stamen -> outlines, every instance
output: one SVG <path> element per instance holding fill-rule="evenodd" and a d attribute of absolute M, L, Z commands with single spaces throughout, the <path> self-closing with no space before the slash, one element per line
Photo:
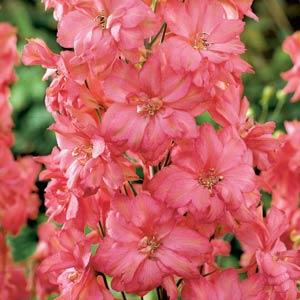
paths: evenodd
<path fill-rule="evenodd" d="M 88 144 L 89 145 L 83 144 L 75 147 L 72 152 L 72 156 L 78 160 L 81 165 L 85 165 L 89 159 L 90 160 L 92 157 L 92 153 L 93 149 L 92 145 Z"/>
<path fill-rule="evenodd" d="M 222 176 L 217 175 L 217 174 L 214 168 L 211 168 L 206 171 L 203 171 L 200 175 L 198 180 L 201 185 L 206 188 L 209 189 L 211 193 L 215 185 L 216 185 L 225 178 Z"/>
<path fill-rule="evenodd" d="M 104 11 L 101 11 L 97 17 L 96 16 L 96 21 L 103 30 L 106 29 L 107 22 L 107 18 Z"/>
<path fill-rule="evenodd" d="M 137 114 L 143 117 L 151 117 L 155 115 L 156 113 L 160 111 L 163 106 L 163 101 L 158 97 L 149 98 L 148 95 L 144 94 L 145 93 L 141 93 L 139 94 L 135 94 L 128 96 L 128 100 L 130 104 L 136 105 Z"/>
<path fill-rule="evenodd" d="M 193 48 L 197 50 L 206 50 L 210 47 L 211 43 L 208 42 L 208 34 L 206 33 L 202 33 L 200 34 L 198 33 L 195 38 L 193 44 Z"/>
<path fill-rule="evenodd" d="M 159 241 L 157 240 L 155 236 L 146 236 L 142 238 L 139 244 L 139 248 L 138 249 L 141 253 L 146 254 L 149 256 L 147 257 L 152 257 L 155 252 L 160 246 L 161 245 Z"/>
<path fill-rule="evenodd" d="M 163 102 L 158 98 L 150 98 L 152 99 L 143 100 L 139 100 L 138 102 L 137 109 L 137 113 L 142 116 L 146 117 L 148 116 L 152 117 L 153 116 L 162 108 L 163 104 Z"/>
<path fill-rule="evenodd" d="M 74 282 L 78 279 L 80 275 L 78 275 L 80 274 L 76 271 L 73 272 L 68 275 L 68 277 L 69 281 Z"/>

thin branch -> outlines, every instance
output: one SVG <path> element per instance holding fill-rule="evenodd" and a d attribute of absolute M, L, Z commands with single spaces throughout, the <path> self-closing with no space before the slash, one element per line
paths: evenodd
<path fill-rule="evenodd" d="M 106 287 L 106 289 L 110 291 L 109 285 L 108 284 L 107 279 L 105 274 L 101 272 L 98 272 L 98 275 L 101 275 L 103 279 L 105 287 Z"/>
<path fill-rule="evenodd" d="M 137 196 L 137 193 L 132 184 L 129 180 L 128 183 L 130 187 L 132 192 L 133 192 L 134 196 Z"/>
<path fill-rule="evenodd" d="M 152 0 L 151 7 L 154 13 L 155 12 L 156 12 L 158 1 L 159 0 Z"/>
<path fill-rule="evenodd" d="M 98 222 L 103 239 L 104 238 L 106 234 L 105 231 L 104 227 L 102 225 L 101 221 Z"/>
<path fill-rule="evenodd" d="M 176 285 L 178 288 L 183 281 L 183 279 L 182 278 L 178 280 L 176 284 Z"/>
<path fill-rule="evenodd" d="M 163 25 L 163 30 L 161 39 L 160 43 L 164 43 L 163 42 L 165 38 L 166 33 L 167 25 L 165 22 Z"/>
<path fill-rule="evenodd" d="M 126 188 L 126 187 L 125 183 L 123 186 L 126 196 L 129 196 L 128 192 Z"/>
<path fill-rule="evenodd" d="M 157 299 L 159 300 L 163 300 L 161 298 L 160 290 L 160 287 L 159 287 L 157 288 L 156 289 L 157 295 Z"/>
<path fill-rule="evenodd" d="M 126 295 L 123 291 L 121 292 L 123 300 L 127 300 Z"/>
<path fill-rule="evenodd" d="M 165 32 L 167 24 L 165 23 L 163 23 L 160 29 L 156 35 L 152 38 L 151 37 L 151 41 L 148 43 L 147 48 L 150 49 L 151 49 L 154 44 L 157 40 L 159 36 L 163 33 L 164 36 L 165 34 Z"/>
<path fill-rule="evenodd" d="M 149 166 L 149 170 L 150 178 L 151 179 L 154 177 L 155 173 L 154 167 L 153 166 Z"/>

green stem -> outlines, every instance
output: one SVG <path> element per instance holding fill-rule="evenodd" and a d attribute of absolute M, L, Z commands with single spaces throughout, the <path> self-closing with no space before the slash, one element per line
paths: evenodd
<path fill-rule="evenodd" d="M 164 43 L 163 42 L 165 38 L 166 33 L 167 25 L 165 22 L 163 25 L 163 30 L 161 39 L 160 43 Z"/>
<path fill-rule="evenodd" d="M 260 122 L 263 123 L 266 121 L 268 114 L 268 106 L 264 105 L 262 108 L 262 112 L 259 119 Z"/>
<path fill-rule="evenodd" d="M 127 197 L 129 195 L 127 189 L 126 190 L 126 186 L 125 183 L 123 187 L 126 195 Z"/>
<path fill-rule="evenodd" d="M 151 7 L 151 9 L 154 11 L 152 12 L 156 12 L 158 1 L 159 0 L 152 0 Z"/>
<path fill-rule="evenodd" d="M 176 284 L 176 285 L 178 288 L 183 281 L 183 279 L 182 278 L 178 280 Z"/>
<path fill-rule="evenodd" d="M 264 122 L 267 120 L 269 107 L 269 103 L 274 93 L 274 88 L 271 86 L 266 86 L 263 90 L 262 95 L 262 99 L 261 97 L 260 103 L 262 107 L 262 111 L 260 116 L 259 118 L 259 122 L 263 123 Z"/>
<path fill-rule="evenodd" d="M 278 100 L 276 106 L 272 115 L 272 119 L 273 119 L 277 120 L 280 115 L 281 112 L 284 106 L 286 99 L 286 94 L 281 90 L 279 91 L 278 91 L 276 95 Z"/>
<path fill-rule="evenodd" d="M 100 274 L 103 279 L 104 283 L 104 284 L 106 288 L 106 289 L 110 291 L 110 289 L 107 281 L 106 276 L 104 273 L 100 272 L 98 272 L 99 276 Z"/>
<path fill-rule="evenodd" d="M 105 230 L 103 226 L 102 225 L 101 221 L 98 222 L 103 239 L 104 238 L 106 234 L 105 235 Z"/>
<path fill-rule="evenodd" d="M 283 1 L 273 0 L 265 0 L 265 5 L 273 19 L 275 23 L 281 31 L 283 28 L 285 32 L 289 34 L 293 32 L 293 30 L 288 18 L 285 13 L 283 7 L 281 3 Z"/>
<path fill-rule="evenodd" d="M 157 34 L 152 38 L 151 39 L 151 40 L 146 46 L 147 49 L 151 49 L 154 44 L 157 40 L 159 36 L 163 33 L 163 37 L 165 34 L 165 33 L 167 25 L 166 23 L 163 23 Z"/>
<path fill-rule="evenodd" d="M 163 300 L 161 298 L 160 290 L 159 286 L 158 288 L 156 288 L 157 295 L 157 299 L 159 300 Z"/>

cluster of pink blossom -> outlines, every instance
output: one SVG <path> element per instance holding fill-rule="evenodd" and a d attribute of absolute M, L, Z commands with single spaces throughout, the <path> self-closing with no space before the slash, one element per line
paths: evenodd
<path fill-rule="evenodd" d="M 239 36 L 243 32 L 245 15 L 257 19 L 251 10 L 252 0 L 144 0 L 44 0 L 46 8 L 53 8 L 58 25 L 57 42 L 65 49 L 59 54 L 53 53 L 42 40 L 32 39 L 24 49 L 23 62 L 28 65 L 41 65 L 47 69 L 44 79 L 52 79 L 46 95 L 46 107 L 56 121 L 51 128 L 55 133 L 58 145 L 49 156 L 38 159 L 47 167 L 41 174 L 41 179 L 49 181 L 45 194 L 47 214 L 55 226 L 49 223 L 40 228 L 40 242 L 35 257 L 40 263 L 34 279 L 37 293 L 41 300 L 51 293 L 58 293 L 60 300 L 78 299 L 91 300 L 127 299 L 127 292 L 142 297 L 157 288 L 157 298 L 175 300 L 180 295 L 183 300 L 198 299 L 232 299 L 236 300 L 297 299 L 297 281 L 300 277 L 300 228 L 298 202 L 300 187 L 300 151 L 299 143 L 300 127 L 298 123 L 289 123 L 287 127 L 289 134 L 277 140 L 272 136 L 275 126 L 273 122 L 258 124 L 247 115 L 249 103 L 243 95 L 242 74 L 253 70 L 240 56 L 246 50 Z M 224 269 L 218 263 L 218 257 L 231 255 L 231 246 L 225 237 L 229 234 L 234 235 L 243 249 L 239 268 Z M 272 192 L 274 199 L 272 207 L 264 214 L 260 189 Z M 218 125 L 203 124 L 197 127 L 195 117 L 207 111 Z"/>
<path fill-rule="evenodd" d="M 25 157 L 15 160 L 10 149 L 14 141 L 12 130 L 13 124 L 11 117 L 11 107 L 9 103 L 9 86 L 15 79 L 14 66 L 18 61 L 18 56 L 16 48 L 16 30 L 10 25 L 6 23 L 0 23 L 0 42 L 1 46 L 0 51 L 0 299 L 29 299 L 29 294 L 25 277 L 24 269 L 20 266 L 15 265 L 12 261 L 10 251 L 6 243 L 6 238 L 7 234 L 17 234 L 22 226 L 27 222 L 27 219 L 34 219 L 38 213 L 39 201 L 34 186 L 35 180 L 39 170 L 39 165 L 30 157 Z"/>
<path fill-rule="evenodd" d="M 294 96 L 292 98 L 293 101 L 297 101 L 300 100 L 300 31 L 296 32 L 291 36 L 286 39 L 283 45 L 283 50 L 290 55 L 291 58 L 293 63 L 293 68 L 290 70 L 282 74 L 283 79 L 287 80 L 289 82 L 288 83 L 284 90 L 286 93 L 290 93 L 295 92 Z"/>

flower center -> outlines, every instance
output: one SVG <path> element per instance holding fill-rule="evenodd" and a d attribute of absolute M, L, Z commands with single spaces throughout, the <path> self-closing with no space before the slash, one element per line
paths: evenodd
<path fill-rule="evenodd" d="M 72 152 L 72 156 L 76 159 L 78 160 L 81 165 L 85 165 L 87 162 L 87 161 L 91 159 L 92 157 L 93 148 L 91 144 L 82 144 L 75 147 Z"/>
<path fill-rule="evenodd" d="M 98 24 L 103 30 L 106 29 L 107 22 L 107 18 L 104 11 L 101 11 L 97 17 L 96 16 L 96 21 Z"/>
<path fill-rule="evenodd" d="M 136 99 L 137 105 L 137 111 L 138 115 L 145 117 L 150 116 L 150 117 L 153 116 L 162 108 L 163 104 L 162 100 L 160 98 L 156 97 L 155 98 L 147 99 L 140 98 Z"/>
<path fill-rule="evenodd" d="M 73 271 L 75 272 L 70 273 L 68 276 L 69 281 L 74 282 L 78 279 L 80 275 L 78 271 Z"/>
<path fill-rule="evenodd" d="M 208 42 L 208 34 L 206 33 L 198 33 L 195 38 L 193 42 L 193 48 L 197 50 L 207 50 L 211 44 L 211 43 Z"/>
<path fill-rule="evenodd" d="M 157 97 L 150 98 L 147 94 L 143 93 L 139 93 L 141 94 L 135 94 L 128 96 L 128 100 L 130 104 L 135 105 L 137 110 L 137 114 L 143 117 L 151 117 L 155 115 L 158 111 L 160 111 L 163 106 L 163 102 L 161 98 Z"/>
<path fill-rule="evenodd" d="M 137 112 L 139 115 L 146 116 L 153 116 L 160 110 L 163 105 L 163 103 L 160 99 L 156 98 L 158 99 L 151 99 L 149 102 L 140 104 L 137 107 Z"/>
<path fill-rule="evenodd" d="M 139 243 L 139 247 L 138 249 L 141 253 L 145 254 L 150 257 L 151 257 L 160 246 L 160 243 L 155 236 L 146 236 L 142 238 Z"/>
<path fill-rule="evenodd" d="M 210 190 L 210 191 L 212 194 L 212 190 L 214 187 L 216 185 L 225 178 L 222 176 L 217 175 L 217 174 L 214 168 L 211 168 L 206 171 L 203 171 L 200 175 L 198 179 L 199 183 L 204 187 Z"/>

